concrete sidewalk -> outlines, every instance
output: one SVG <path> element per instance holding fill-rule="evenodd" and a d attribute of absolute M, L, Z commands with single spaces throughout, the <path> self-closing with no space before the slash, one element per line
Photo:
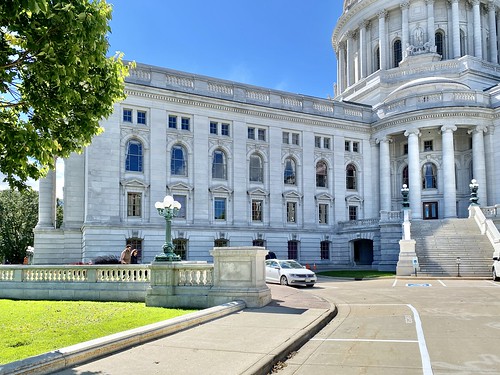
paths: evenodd
<path fill-rule="evenodd" d="M 273 301 L 263 308 L 244 308 L 244 303 L 233 303 L 197 312 L 194 319 L 185 318 L 163 332 L 160 338 L 154 339 L 152 332 L 152 325 L 96 340 L 32 358 L 32 366 L 28 363 L 30 359 L 13 363 L 0 367 L 0 374 L 42 374 L 87 375 L 94 374 L 107 375 L 118 374 L 122 375 L 163 374 L 268 374 L 276 363 L 286 358 L 289 353 L 295 351 L 336 316 L 336 307 L 324 300 L 300 289 L 276 285 L 270 285 Z M 135 342 L 141 335 L 152 340 L 145 343 Z M 128 349 L 124 349 L 120 344 L 126 337 L 129 341 Z M 99 358 L 80 365 L 82 358 L 95 358 Z M 74 353 L 70 356 L 63 353 Z"/>

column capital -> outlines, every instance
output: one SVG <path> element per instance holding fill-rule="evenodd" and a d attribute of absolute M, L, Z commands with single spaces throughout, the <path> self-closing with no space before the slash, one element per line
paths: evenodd
<path fill-rule="evenodd" d="M 493 0 L 489 0 L 487 6 L 487 8 L 489 12 L 494 11 L 496 11 L 496 6 Z"/>
<path fill-rule="evenodd" d="M 435 1 L 433 0 L 425 0 L 426 5 L 433 5 Z"/>
<path fill-rule="evenodd" d="M 388 15 L 388 13 L 386 9 L 383 9 L 379 11 L 378 10 L 377 15 L 379 19 L 386 18 Z"/>
<path fill-rule="evenodd" d="M 405 1 L 400 4 L 400 8 L 403 10 L 408 10 L 410 6 L 410 2 L 409 1 Z"/>
<path fill-rule="evenodd" d="M 449 132 L 453 132 L 457 130 L 457 127 L 454 125 L 443 125 L 440 129 L 440 130 L 442 133 Z"/>
<path fill-rule="evenodd" d="M 383 137 L 376 138 L 375 141 L 378 144 L 385 142 L 383 143 L 389 143 L 393 142 L 393 139 L 391 137 L 387 136 L 381 136 Z"/>
<path fill-rule="evenodd" d="M 405 131 L 404 135 L 405 137 L 409 137 L 411 135 L 420 136 L 420 134 L 421 134 L 419 129 L 411 129 L 413 130 L 409 130 Z"/>
<path fill-rule="evenodd" d="M 478 5 L 480 4 L 480 0 L 469 0 L 469 3 L 473 5 L 474 7 L 474 5 Z"/>
<path fill-rule="evenodd" d="M 369 29 L 370 27 L 370 21 L 365 19 L 363 20 L 359 23 L 359 28 L 361 29 L 365 28 L 363 29 Z"/>
<path fill-rule="evenodd" d="M 479 126 L 475 126 L 467 131 L 468 134 L 479 133 L 484 133 L 488 132 L 488 127 L 484 125 L 477 125 Z"/>

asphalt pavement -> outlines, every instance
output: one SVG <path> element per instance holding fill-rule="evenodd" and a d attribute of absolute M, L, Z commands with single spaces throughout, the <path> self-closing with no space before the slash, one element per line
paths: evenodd
<path fill-rule="evenodd" d="M 269 284 L 272 295 L 272 302 L 263 308 L 245 308 L 244 303 L 236 302 L 207 309 L 172 320 L 124 332 L 9 364 L 0 367 L 0 375 L 9 374 L 109 375 L 194 374 L 216 375 L 223 374 L 268 374 L 292 353 L 297 350 L 335 317 L 337 310 L 335 305 L 302 289 Z"/>

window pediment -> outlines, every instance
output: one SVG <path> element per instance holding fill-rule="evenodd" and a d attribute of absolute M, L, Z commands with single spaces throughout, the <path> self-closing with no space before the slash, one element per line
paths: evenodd
<path fill-rule="evenodd" d="M 361 203 L 364 201 L 357 195 L 348 195 L 350 196 L 346 196 L 346 202 L 351 203 Z"/>
<path fill-rule="evenodd" d="M 325 193 L 320 193 L 315 196 L 315 199 L 318 201 L 334 201 L 335 199 L 331 194 Z"/>
<path fill-rule="evenodd" d="M 121 180 L 120 184 L 125 187 L 130 188 L 142 188 L 144 189 L 149 187 L 149 185 L 138 179 L 134 179 L 129 179 Z"/>
<path fill-rule="evenodd" d="M 268 196 L 269 194 L 267 191 L 260 188 L 254 188 L 256 189 L 248 190 L 247 193 L 248 195 L 255 196 Z"/>
<path fill-rule="evenodd" d="M 212 194 L 223 194 L 228 195 L 232 194 L 233 191 L 225 186 L 219 185 L 220 186 L 210 187 L 209 190 Z"/>
<path fill-rule="evenodd" d="M 283 197 L 287 199 L 301 199 L 302 197 L 302 195 L 295 191 L 288 191 L 283 193 Z"/>
<path fill-rule="evenodd" d="M 167 185 L 167 189 L 170 191 L 192 191 L 193 189 L 193 187 L 187 184 L 181 182 L 170 185 Z"/>

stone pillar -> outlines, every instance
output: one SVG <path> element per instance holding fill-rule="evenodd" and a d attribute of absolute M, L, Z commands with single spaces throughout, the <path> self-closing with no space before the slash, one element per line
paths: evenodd
<path fill-rule="evenodd" d="M 444 200 L 444 218 L 457 218 L 456 203 L 456 190 L 455 167 L 454 142 L 453 133 L 458 128 L 454 125 L 446 125 L 441 127 L 443 150 L 443 180 L 444 188 L 443 192 Z"/>
<path fill-rule="evenodd" d="M 354 34 L 351 30 L 347 34 L 347 41 L 346 46 L 347 44 L 346 53 L 347 56 L 346 71 L 347 87 L 351 86 L 354 82 L 354 71 L 355 67 L 353 61 L 353 42 Z"/>
<path fill-rule="evenodd" d="M 345 44 L 346 43 L 342 42 L 338 44 L 338 80 L 337 78 L 338 84 L 338 94 L 341 94 L 346 88 L 346 57 Z"/>
<path fill-rule="evenodd" d="M 428 43 L 429 41 L 431 47 L 435 46 L 435 31 L 434 10 L 434 0 L 426 0 L 427 8 L 427 25 Z"/>
<path fill-rule="evenodd" d="M 410 43 L 409 40 L 409 20 L 408 15 L 410 3 L 407 1 L 400 5 L 402 12 L 402 47 L 403 51 L 405 50 Z"/>
<path fill-rule="evenodd" d="M 396 276 L 409 276 L 416 273 L 415 272 L 418 268 L 418 263 L 415 249 L 416 241 L 410 238 L 410 214 L 408 208 L 402 211 L 404 215 L 403 228 L 403 238 L 399 241 L 400 249 L 399 256 L 396 269 Z"/>
<path fill-rule="evenodd" d="M 489 31 L 489 47 L 490 51 L 489 60 L 494 63 L 498 63 L 498 52 L 497 41 L 496 18 L 496 7 L 494 2 L 490 0 L 488 4 L 488 9 Z"/>
<path fill-rule="evenodd" d="M 453 58 L 457 58 L 461 56 L 460 45 L 460 39 L 459 16 L 459 0 L 452 0 L 452 38 L 453 54 Z"/>
<path fill-rule="evenodd" d="M 367 21 L 363 21 L 360 25 L 359 38 L 359 64 L 360 78 L 362 79 L 366 77 L 367 75 L 367 69 L 366 64 L 367 60 L 366 47 L 366 29 Z"/>
<path fill-rule="evenodd" d="M 391 211 L 391 187 L 390 164 L 390 154 L 389 143 L 391 142 L 391 138 L 386 137 L 379 139 L 378 138 L 376 142 L 380 144 L 380 156 L 379 154 L 380 162 L 380 207 L 381 211 Z"/>
<path fill-rule="evenodd" d="M 481 25 L 480 4 L 480 0 L 472 0 L 473 8 L 473 17 L 474 33 L 473 37 L 474 43 L 474 56 L 479 57 L 477 58 L 482 58 L 482 40 Z"/>
<path fill-rule="evenodd" d="M 477 182 L 479 186 L 478 195 L 479 201 L 479 205 L 487 205 L 486 173 L 485 153 L 484 142 L 484 133 L 488 131 L 486 126 L 477 126 L 467 132 L 472 133 L 472 147 L 473 173 L 473 177 Z"/>
<path fill-rule="evenodd" d="M 366 68 L 367 76 L 371 74 L 373 72 L 372 55 L 373 54 L 370 42 L 367 42 L 365 47 L 366 49 L 366 55 L 365 53 L 366 59 Z M 371 25 L 370 21 L 366 21 L 366 41 L 370 41 L 371 39 Z"/>
<path fill-rule="evenodd" d="M 410 191 L 409 198 L 411 211 L 413 219 L 422 219 L 421 184 L 421 179 L 419 155 L 419 139 L 420 131 L 416 128 L 415 130 L 407 131 L 403 134 L 408 138 L 408 160 L 409 182 L 409 187 Z"/>
<path fill-rule="evenodd" d="M 384 9 L 379 11 L 378 15 L 379 19 L 379 42 L 380 64 L 380 70 L 387 70 L 387 35 L 385 22 L 386 22 L 387 11 Z"/>
<path fill-rule="evenodd" d="M 55 228 L 56 218 L 56 172 L 53 170 L 49 170 L 46 177 L 39 180 L 39 210 L 37 228 Z"/>

